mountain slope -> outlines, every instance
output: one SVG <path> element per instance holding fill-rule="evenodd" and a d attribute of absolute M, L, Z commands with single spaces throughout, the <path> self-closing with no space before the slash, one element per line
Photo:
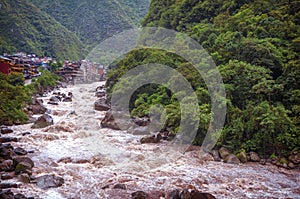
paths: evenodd
<path fill-rule="evenodd" d="M 34 53 L 40 55 L 52 56 L 59 59 L 71 59 L 76 60 L 83 57 L 83 51 L 82 53 L 83 45 L 76 35 L 68 30 L 48 15 L 41 11 L 27 0 L 1 0 L 0 21 L 0 53 L 13 53 L 17 51 L 23 51 L 29 53 Z"/>
<path fill-rule="evenodd" d="M 227 110 L 226 121 L 217 145 L 226 147 L 237 154 L 242 151 L 248 152 L 253 151 L 257 152 L 263 157 L 268 159 L 271 155 L 280 157 L 289 155 L 293 151 L 300 151 L 300 61 L 299 55 L 300 43 L 300 2 L 296 0 L 226 0 L 170 0 L 166 1 L 152 0 L 149 11 L 143 22 L 143 26 L 157 26 L 175 30 L 187 34 L 201 44 L 210 54 L 217 66 L 225 84 L 227 100 Z M 147 63 L 159 63 L 174 67 L 179 72 L 188 80 L 194 89 L 199 101 L 200 120 L 197 137 L 193 140 L 195 144 L 202 144 L 211 118 L 209 92 L 201 82 L 198 74 L 189 63 L 184 63 L 174 55 L 169 55 L 164 52 L 144 50 L 131 51 L 125 59 L 111 66 L 112 70 L 108 74 L 107 88 L 109 92 L 124 74 L 133 67 Z M 148 86 L 137 91 L 133 97 L 130 106 L 132 114 L 139 116 L 148 115 L 150 107 L 160 103 L 165 106 L 167 117 L 164 130 L 169 130 L 173 133 L 177 133 L 180 122 L 180 111 L 176 96 L 170 94 L 165 88 Z M 122 93 L 122 88 L 117 91 Z"/>
<path fill-rule="evenodd" d="M 139 25 L 142 18 L 146 14 L 149 4 L 149 0 L 105 0 L 100 1 L 96 0 L 31 0 L 31 2 L 54 18 L 70 30 L 78 35 L 86 45 L 93 47 L 106 38 L 122 31 Z"/>

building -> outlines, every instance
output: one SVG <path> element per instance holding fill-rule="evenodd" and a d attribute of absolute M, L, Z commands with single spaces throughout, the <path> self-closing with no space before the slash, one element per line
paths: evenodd
<path fill-rule="evenodd" d="M 0 55 L 0 72 L 6 75 L 10 74 L 11 71 L 10 71 L 12 63 L 12 60 L 6 57 Z"/>

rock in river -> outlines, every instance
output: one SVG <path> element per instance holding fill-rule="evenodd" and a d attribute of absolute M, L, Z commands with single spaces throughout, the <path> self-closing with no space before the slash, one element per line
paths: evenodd
<path fill-rule="evenodd" d="M 45 175 L 43 176 L 37 177 L 36 182 L 37 182 L 37 186 L 41 188 L 42 189 L 54 188 L 59 187 L 64 183 L 64 179 L 60 177 L 53 175 Z"/>
<path fill-rule="evenodd" d="M 108 106 L 105 102 L 105 99 L 104 98 L 102 99 L 103 98 L 99 99 L 96 101 L 95 101 L 94 105 L 94 109 L 98 111 L 108 111 L 110 109 L 109 104 Z"/>
<path fill-rule="evenodd" d="M 53 125 L 53 119 L 50 115 L 46 114 L 43 115 L 37 119 L 37 121 L 33 124 L 31 128 L 43 128 L 48 126 Z"/>

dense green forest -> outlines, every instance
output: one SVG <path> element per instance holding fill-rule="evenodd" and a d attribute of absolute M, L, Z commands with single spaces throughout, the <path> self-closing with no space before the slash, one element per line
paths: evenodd
<path fill-rule="evenodd" d="M 226 88 L 227 100 L 227 112 L 225 125 L 217 146 L 225 146 L 237 153 L 242 150 L 248 151 L 256 151 L 261 155 L 267 157 L 271 155 L 285 155 L 294 150 L 300 150 L 300 64 L 299 59 L 300 39 L 299 34 L 300 2 L 295 0 L 245 0 L 241 1 L 233 0 L 200 0 L 170 0 L 166 1 L 152 0 L 149 12 L 143 21 L 143 26 L 169 28 L 187 34 L 202 45 L 213 58 L 222 76 Z M 140 64 L 153 63 L 158 63 L 173 67 L 188 79 L 196 93 L 199 101 L 200 123 L 197 136 L 194 141 L 195 144 L 201 144 L 206 133 L 211 116 L 211 104 L 208 91 L 200 75 L 193 69 L 191 65 L 181 58 L 165 51 L 144 49 L 131 51 L 124 59 L 111 65 L 111 70 L 108 75 L 107 87 L 110 92 L 120 77 L 130 69 Z M 166 87 L 155 85 L 146 85 L 135 92 L 130 105 L 132 114 L 138 116 L 148 115 L 150 106 L 157 103 L 163 104 L 167 112 L 165 128 L 173 133 L 177 133 L 180 119 L 180 109 L 176 97 Z"/>
<path fill-rule="evenodd" d="M 140 26 L 141 19 L 146 15 L 149 5 L 149 0 L 107 0 L 103 1 L 91 0 L 29 0 L 43 11 L 47 13 L 79 37 L 87 47 L 88 50 L 97 45 L 104 39 L 122 31 L 133 27 Z"/>
<path fill-rule="evenodd" d="M 31 84 L 27 85 L 24 84 L 24 79 L 23 75 L 19 73 L 7 75 L 0 74 L 0 124 L 10 124 L 11 122 L 16 123 L 23 123 L 27 121 L 27 116 L 24 112 L 24 108 L 31 102 L 31 97 L 36 94 L 43 94 L 46 89 L 52 88 L 56 85 L 58 80 L 60 80 L 60 77 L 46 70 L 42 70 L 42 75 L 37 78 L 33 79 Z"/>
<path fill-rule="evenodd" d="M 0 53 L 13 53 L 21 51 L 29 53 L 34 53 L 40 56 L 52 56 L 58 59 L 70 59 L 75 60 L 83 58 L 84 52 L 82 43 L 76 35 L 68 30 L 48 15 L 41 11 L 27 0 L 16 0 L 12 1 L 8 0 L 1 0 L 0 3 L 1 7 L 0 12 Z"/>
<path fill-rule="evenodd" d="M 61 60 L 65 59 L 76 60 L 83 59 L 91 49 L 105 39 L 124 30 L 139 26 L 142 19 L 146 14 L 149 6 L 149 0 L 116 0 L 112 1 L 108 0 L 103 1 L 57 0 L 16 0 L 12 1 L 8 0 L 0 0 L 0 54 L 7 53 L 13 53 L 21 51 L 28 53 L 34 53 L 40 56 L 51 56 Z"/>

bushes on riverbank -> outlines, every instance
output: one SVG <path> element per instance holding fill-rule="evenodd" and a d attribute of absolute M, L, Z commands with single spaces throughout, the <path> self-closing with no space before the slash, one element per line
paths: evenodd
<path fill-rule="evenodd" d="M 0 72 L 0 124 L 24 123 L 28 119 L 26 115 L 23 110 L 26 105 L 31 102 L 31 96 L 35 94 L 43 94 L 45 90 L 55 86 L 57 81 L 61 78 L 58 76 L 48 71 L 42 70 L 42 75 L 32 80 L 32 83 L 28 85 L 24 85 L 24 78 L 22 74 L 16 74 L 4 75 Z"/>

